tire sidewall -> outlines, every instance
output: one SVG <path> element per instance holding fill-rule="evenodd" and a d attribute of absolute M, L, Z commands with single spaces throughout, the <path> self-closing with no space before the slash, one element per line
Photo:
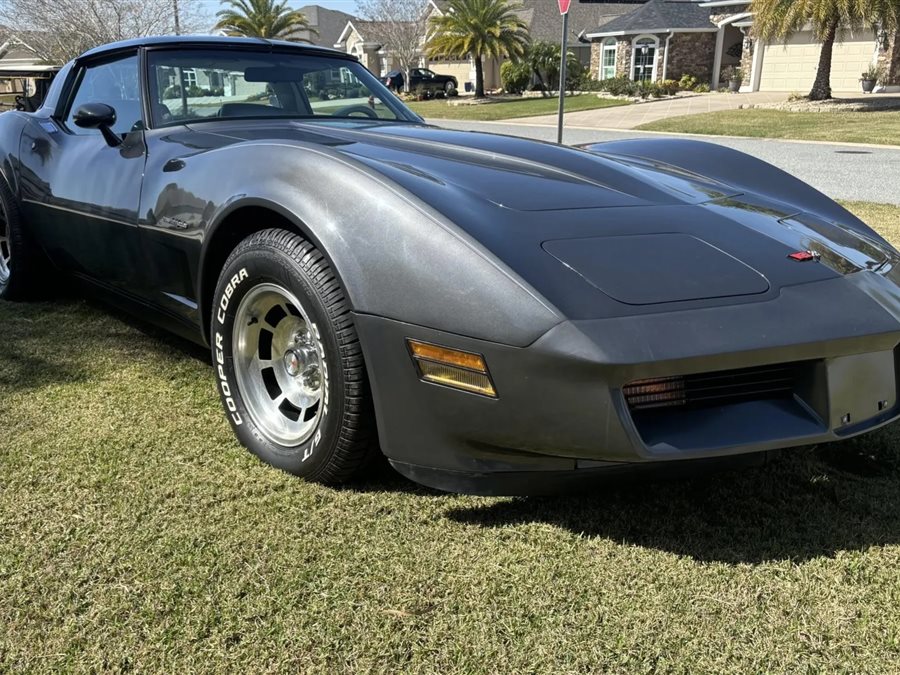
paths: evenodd
<path fill-rule="evenodd" d="M 227 264 L 217 286 L 212 309 L 210 336 L 218 390 L 231 426 L 241 443 L 265 462 L 299 476 L 313 478 L 329 461 L 337 446 L 341 429 L 343 380 L 340 361 L 340 347 L 329 317 L 327 308 L 315 283 L 290 256 L 274 248 L 262 246 L 242 252 Z M 243 299 L 254 287 L 267 283 L 276 284 L 292 292 L 302 304 L 312 324 L 311 328 L 323 359 L 323 399 L 318 424 L 306 441 L 294 448 L 274 443 L 264 435 L 251 415 L 237 383 L 233 354 L 234 323 L 238 307 Z"/>
<path fill-rule="evenodd" d="M 10 254 L 9 274 L 5 281 L 0 281 L 0 299 L 8 299 L 15 291 L 19 283 L 17 277 L 17 268 L 21 263 L 16 262 L 22 257 L 24 252 L 19 250 L 21 234 L 19 227 L 19 215 L 15 207 L 14 196 L 0 177 L 0 207 L 6 222 L 6 236 Z"/>

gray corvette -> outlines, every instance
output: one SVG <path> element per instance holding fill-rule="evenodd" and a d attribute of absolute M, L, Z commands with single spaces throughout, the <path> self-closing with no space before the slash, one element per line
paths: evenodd
<path fill-rule="evenodd" d="M 897 347 L 900 342 L 900 255 L 883 238 L 830 199 L 770 165 L 724 147 L 685 140 L 635 140 L 572 148 L 495 135 L 447 131 L 425 124 L 352 57 L 333 51 L 263 40 L 153 38 L 95 48 L 62 69 L 40 110 L 0 114 L 0 298 L 28 298 L 54 268 L 160 325 L 210 347 L 224 411 L 242 444 L 265 461 L 310 480 L 336 484 L 359 474 L 380 451 L 403 476 L 440 489 L 493 494 L 543 494 L 588 485 L 598 475 L 652 465 L 665 466 L 842 439 L 876 428 L 898 417 Z"/>

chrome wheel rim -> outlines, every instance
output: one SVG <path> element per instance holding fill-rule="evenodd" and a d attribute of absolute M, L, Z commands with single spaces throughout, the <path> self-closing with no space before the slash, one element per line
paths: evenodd
<path fill-rule="evenodd" d="M 5 210 L 0 205 L 0 285 L 4 285 L 8 280 L 10 275 L 11 251 L 9 226 Z"/>
<path fill-rule="evenodd" d="M 318 328 L 309 319 L 309 315 L 295 295 L 279 285 L 267 283 L 252 288 L 238 305 L 233 332 L 233 358 L 237 382 L 249 415 L 262 434 L 269 440 L 282 446 L 295 447 L 307 441 L 315 431 L 324 412 L 327 401 L 327 369 Z"/>

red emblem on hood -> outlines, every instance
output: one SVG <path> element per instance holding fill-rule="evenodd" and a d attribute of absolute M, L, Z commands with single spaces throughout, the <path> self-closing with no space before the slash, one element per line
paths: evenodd
<path fill-rule="evenodd" d="M 819 254 L 813 251 L 807 250 L 805 251 L 799 251 L 791 253 L 786 257 L 799 262 L 811 261 L 815 261 L 819 259 Z"/>

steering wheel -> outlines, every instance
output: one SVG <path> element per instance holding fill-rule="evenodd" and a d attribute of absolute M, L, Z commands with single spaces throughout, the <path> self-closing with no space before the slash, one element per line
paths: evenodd
<path fill-rule="evenodd" d="M 371 119 L 378 119 L 377 112 L 368 106 L 356 104 L 344 107 L 334 112 L 331 116 L 338 117 L 348 117 L 355 113 L 361 113 Z"/>

